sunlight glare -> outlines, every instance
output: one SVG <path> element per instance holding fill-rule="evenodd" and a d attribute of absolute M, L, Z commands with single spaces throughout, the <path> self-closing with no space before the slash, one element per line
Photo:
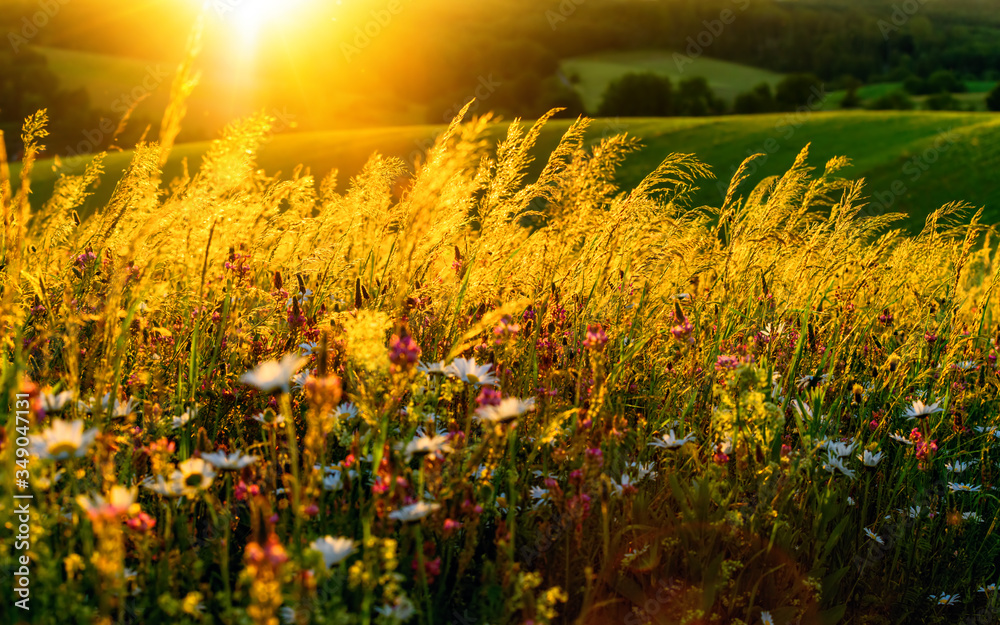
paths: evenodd
<path fill-rule="evenodd" d="M 292 17 L 301 16 L 301 11 L 307 0 L 212 0 L 208 4 L 214 8 L 216 13 L 244 46 L 252 46 L 258 43 L 266 30 L 288 26 Z"/>

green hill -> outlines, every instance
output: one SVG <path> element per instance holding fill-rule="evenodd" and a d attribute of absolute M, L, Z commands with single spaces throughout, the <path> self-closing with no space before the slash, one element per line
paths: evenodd
<path fill-rule="evenodd" d="M 841 155 L 852 158 L 852 166 L 843 175 L 866 179 L 867 194 L 877 202 L 872 208 L 909 213 L 908 226 L 918 228 L 928 212 L 948 202 L 962 200 L 987 209 L 987 221 L 1000 224 L 1000 178 L 994 174 L 1000 165 L 1000 115 L 964 113 L 896 112 L 831 112 L 827 113 L 691 118 L 595 120 L 590 133 L 593 140 L 622 131 L 641 138 L 645 148 L 625 161 L 618 179 L 625 188 L 636 183 L 670 152 L 693 153 L 710 165 L 720 181 L 703 181 L 695 203 L 718 205 L 722 199 L 721 179 L 728 183 L 735 169 L 748 154 L 759 152 L 768 154 L 759 160 L 753 176 L 740 190 L 745 193 L 764 177 L 785 172 L 804 145 L 811 144 L 810 164 L 821 169 L 830 158 Z M 262 150 L 259 164 L 269 173 L 290 172 L 297 163 L 304 163 L 320 178 L 333 168 L 339 169 L 341 187 L 375 151 L 413 161 L 440 128 L 430 125 L 275 136 Z M 51 162 L 42 162 L 36 170 L 35 202 L 45 199 L 61 171 L 81 169 L 81 163 L 55 171 Z M 208 144 L 198 143 L 178 146 L 166 171 L 167 179 L 179 173 L 183 157 L 193 166 Z M 92 202 L 98 202 L 110 195 L 116 175 L 123 169 L 130 155 L 122 152 L 108 157 L 106 180 Z M 543 152 L 553 147 L 570 122 L 556 121 L 548 124 L 538 147 Z M 499 136 L 504 127 L 496 126 L 494 136 Z"/>
<path fill-rule="evenodd" d="M 83 88 L 88 92 L 92 105 L 104 114 L 110 115 L 115 124 L 128 108 L 136 104 L 133 118 L 142 119 L 144 123 L 158 123 L 169 100 L 170 91 L 178 66 L 177 62 L 151 61 L 119 56 L 51 47 L 35 46 L 33 50 L 46 56 L 50 68 L 59 80 L 60 86 L 72 90 Z M 236 77 L 214 70 L 203 74 L 197 88 L 188 102 L 187 131 L 222 128 L 231 119 L 252 113 L 262 107 L 259 103 L 263 101 L 261 94 L 275 87 L 266 84 L 253 86 L 240 82 Z"/>
<path fill-rule="evenodd" d="M 165 89 L 150 89 L 150 102 L 161 109 L 167 103 L 170 83 L 177 64 L 157 63 L 124 57 L 49 47 L 38 46 L 33 50 L 46 56 L 51 70 L 56 74 L 62 87 L 71 90 L 85 88 L 89 94 L 93 105 L 102 109 L 111 109 L 128 97 L 133 88 L 142 88 L 142 83 L 147 76 L 154 76 L 152 81 L 147 80 L 147 86 L 167 84 Z"/>

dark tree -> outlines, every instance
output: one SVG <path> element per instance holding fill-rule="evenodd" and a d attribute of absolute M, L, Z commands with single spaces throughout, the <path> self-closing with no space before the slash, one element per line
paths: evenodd
<path fill-rule="evenodd" d="M 988 95 L 986 101 L 987 108 L 991 111 L 1000 111 L 1000 84 L 999 84 L 993 88 Z"/>
<path fill-rule="evenodd" d="M 924 103 L 926 109 L 934 111 L 954 111 L 963 110 L 961 103 L 950 93 L 942 92 L 929 96 Z"/>
<path fill-rule="evenodd" d="M 933 73 L 927 80 L 929 90 L 928 93 L 962 93 L 967 91 L 967 87 L 953 72 L 945 70 L 940 70 Z"/>
<path fill-rule="evenodd" d="M 603 117 L 616 117 L 669 116 L 675 113 L 673 87 L 669 78 L 652 73 L 629 73 L 611 83 L 607 88 L 597 114 Z"/>
<path fill-rule="evenodd" d="M 926 95 L 931 93 L 931 86 L 927 80 L 915 75 L 909 75 L 903 82 L 903 87 L 905 91 L 913 95 Z"/>
<path fill-rule="evenodd" d="M 4 139 L 8 152 L 12 158 L 16 158 L 21 150 L 20 131 L 24 119 L 40 109 L 47 109 L 50 122 L 48 127 L 49 135 L 43 142 L 49 154 L 64 152 L 68 148 L 80 143 L 86 144 L 87 152 L 97 151 L 106 147 L 111 136 L 101 137 L 107 140 L 100 142 L 88 141 L 82 133 L 98 128 L 100 116 L 91 109 L 89 96 L 85 90 L 66 91 L 59 88 L 58 79 L 48 66 L 47 57 L 25 48 L 17 54 L 10 50 L 0 50 L 0 129 L 4 130 Z"/>
<path fill-rule="evenodd" d="M 748 92 L 740 94 L 736 97 L 734 104 L 734 112 L 738 114 L 753 114 L 773 112 L 778 108 L 771 87 L 768 83 L 761 83 Z"/>
<path fill-rule="evenodd" d="M 905 91 L 897 90 L 882 96 L 872 102 L 869 108 L 873 110 L 913 110 L 914 104 Z"/>
<path fill-rule="evenodd" d="M 713 91 L 704 77 L 693 77 L 680 82 L 674 105 L 676 114 L 684 116 L 695 116 L 718 115 L 725 112 L 725 104 Z"/>
<path fill-rule="evenodd" d="M 858 95 L 858 91 L 864 84 L 859 80 L 852 76 L 847 76 L 844 81 L 846 92 L 845 96 L 841 102 L 840 106 L 844 109 L 851 109 L 861 107 L 861 100 Z"/>
<path fill-rule="evenodd" d="M 779 109 L 789 111 L 804 107 L 812 109 L 818 108 L 825 96 L 824 88 L 822 81 L 814 75 L 802 73 L 803 74 L 792 74 L 784 78 L 777 86 L 775 98 Z"/>

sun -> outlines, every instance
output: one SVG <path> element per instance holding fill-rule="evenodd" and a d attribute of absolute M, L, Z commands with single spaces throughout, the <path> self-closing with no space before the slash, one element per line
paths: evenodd
<path fill-rule="evenodd" d="M 308 0 L 207 0 L 206 5 L 232 33 L 248 46 L 256 42 L 267 32 L 293 24 L 293 18 L 302 17 L 302 11 Z"/>
<path fill-rule="evenodd" d="M 280 21 L 288 7 L 288 3 L 272 0 L 245 0 L 235 7 L 232 19 L 232 26 L 242 37 L 253 38 L 257 37 L 267 24 Z"/>

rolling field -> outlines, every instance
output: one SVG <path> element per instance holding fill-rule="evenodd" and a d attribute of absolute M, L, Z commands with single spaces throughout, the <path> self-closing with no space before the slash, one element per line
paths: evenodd
<path fill-rule="evenodd" d="M 797 115 L 780 114 L 742 117 L 596 120 L 590 130 L 591 141 L 622 132 L 641 138 L 644 148 L 628 158 L 617 179 L 625 189 L 635 184 L 670 152 L 692 153 L 711 167 L 718 180 L 702 180 L 694 203 L 719 206 L 723 196 L 719 181 L 728 182 L 739 163 L 750 153 L 767 153 L 742 189 L 745 194 L 763 177 L 785 172 L 804 145 L 811 143 L 810 165 L 820 168 L 831 158 L 842 155 L 853 160 L 846 176 L 866 179 L 867 195 L 875 200 L 875 212 L 898 211 L 911 215 L 904 225 L 918 230 L 926 214 L 946 203 L 959 200 L 986 207 L 986 222 L 1000 223 L 1000 180 L 992 173 L 1000 164 L 995 146 L 1000 142 L 1000 117 L 986 114 L 913 112 L 889 113 L 858 111 Z M 421 156 L 440 126 L 409 126 L 377 129 L 278 135 L 263 148 L 259 165 L 270 174 L 290 172 L 296 163 L 306 164 L 318 179 L 337 167 L 341 189 L 375 151 L 411 162 Z M 47 160 L 36 169 L 33 199 L 47 198 L 59 174 L 81 171 L 84 162 L 71 163 L 58 170 Z M 208 146 L 207 142 L 178 145 L 165 172 L 167 181 L 180 173 L 183 158 L 193 167 Z M 570 122 L 554 121 L 544 129 L 538 148 L 543 154 L 552 149 Z M 106 180 L 113 180 L 129 161 L 129 152 L 108 155 Z M 97 190 L 92 205 L 108 198 L 113 190 L 109 182 Z M 505 127 L 497 125 L 492 132 L 494 140 Z M 538 173 L 541 163 L 535 162 L 532 171 Z"/>
<path fill-rule="evenodd" d="M 675 62 L 674 52 L 659 50 L 644 51 L 613 52 L 588 55 L 565 60 L 561 65 L 562 73 L 568 77 L 579 76 L 579 81 L 575 86 L 580 93 L 588 111 L 596 111 L 608 84 L 626 74 L 636 72 L 652 72 L 667 76 L 676 83 L 689 77 L 704 77 L 718 96 L 730 102 L 739 94 L 763 82 L 774 85 L 781 80 L 781 74 L 705 57 L 691 58 L 691 64 Z"/>

